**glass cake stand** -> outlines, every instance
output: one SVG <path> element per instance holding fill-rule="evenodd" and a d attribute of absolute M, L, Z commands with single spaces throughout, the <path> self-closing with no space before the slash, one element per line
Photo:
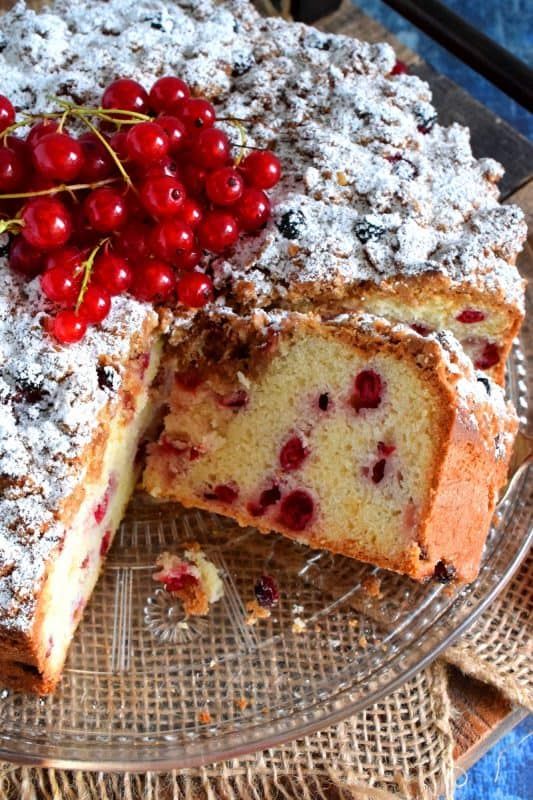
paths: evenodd
<path fill-rule="evenodd" d="M 456 639 L 490 603 L 516 570 L 530 542 L 532 471 L 515 482 L 490 532 L 478 580 L 460 589 L 431 582 L 424 585 L 342 557 L 314 551 L 274 535 L 265 536 L 209 514 L 154 504 L 139 496 L 132 503 L 94 595 L 72 644 L 62 683 L 54 696 L 42 699 L 5 690 L 0 693 L 0 759 L 13 762 L 99 770 L 157 770 L 186 767 L 218 761 L 266 748 L 327 726 L 367 706 L 405 681 Z M 207 617 L 185 620 L 179 603 L 152 580 L 156 556 L 165 549 L 177 551 L 189 540 L 196 539 L 222 572 L 226 592 Z M 253 599 L 253 586 L 260 574 L 273 575 L 282 595 L 270 618 L 248 625 L 246 603 Z M 508 389 L 526 426 L 527 422 L 528 369 L 524 348 L 517 344 L 510 359 Z M 525 330 L 523 342 L 533 341 Z"/>

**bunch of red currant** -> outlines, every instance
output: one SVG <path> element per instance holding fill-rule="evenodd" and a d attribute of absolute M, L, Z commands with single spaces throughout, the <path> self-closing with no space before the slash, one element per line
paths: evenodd
<path fill-rule="evenodd" d="M 48 325 L 51 333 L 62 344 L 81 340 L 89 324 L 99 324 L 109 313 L 112 296 L 127 291 L 141 300 L 168 303 L 175 299 L 186 307 L 200 308 L 213 298 L 212 279 L 200 266 L 204 251 L 219 254 L 233 246 L 241 234 L 257 231 L 270 217 L 270 201 L 265 191 L 280 181 L 280 160 L 269 150 L 250 149 L 247 157 L 241 158 L 246 146 L 242 141 L 237 158 L 232 155 L 233 146 L 225 132 L 215 126 L 216 114 L 213 105 L 205 99 L 191 96 L 188 86 L 176 76 L 157 79 L 148 94 L 138 82 L 121 77 L 105 89 L 100 107 L 93 108 L 57 100 L 61 110 L 16 121 L 14 108 L 8 99 L 0 94 L 0 231 L 12 233 L 9 255 L 10 268 L 30 278 L 40 274 L 43 294 L 60 308 Z M 73 119 L 85 124 L 87 132 L 77 137 L 65 130 L 66 123 Z M 24 140 L 14 133 L 19 127 L 32 126 Z"/>

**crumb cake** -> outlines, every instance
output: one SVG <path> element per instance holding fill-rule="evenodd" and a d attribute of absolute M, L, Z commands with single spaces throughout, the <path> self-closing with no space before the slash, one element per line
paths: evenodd
<path fill-rule="evenodd" d="M 317 548 L 324 548 L 409 575 L 418 580 L 445 573 L 467 582 L 476 576 L 482 548 L 506 470 L 517 423 L 513 410 L 505 403 L 502 390 L 485 376 L 479 380 L 454 339 L 445 333 L 423 337 L 404 326 L 391 324 L 380 318 L 344 315 L 325 322 L 295 313 L 267 315 L 259 311 L 249 320 L 228 311 L 200 314 L 187 336 L 178 330 L 178 342 L 167 352 L 165 392 L 169 409 L 158 444 L 150 445 L 143 485 L 152 496 L 225 514 L 265 532 L 275 530 Z"/>
<path fill-rule="evenodd" d="M 421 580 L 433 574 L 467 580 L 475 575 L 492 508 L 503 480 L 516 421 L 495 382 L 503 382 L 505 360 L 523 317 L 524 286 L 514 263 L 526 233 L 521 210 L 498 204 L 499 164 L 473 157 L 466 128 L 439 126 L 428 86 L 414 75 L 395 75 L 392 48 L 322 33 L 302 25 L 261 18 L 246 0 L 156 2 L 144 0 L 58 1 L 37 13 L 20 1 L 5 15 L 0 33 L 1 87 L 19 112 L 46 112 L 50 95 L 93 107 L 108 82 L 121 75 L 148 85 L 164 74 L 180 75 L 197 95 L 209 98 L 232 142 L 238 139 L 233 119 L 246 131 L 246 147 L 271 148 L 282 162 L 283 177 L 271 192 L 272 216 L 260 231 L 242 237 L 223 255 L 204 252 L 197 268 L 210 276 L 217 293 L 215 301 L 201 313 L 170 305 L 156 307 L 125 294 L 114 298 L 109 316 L 79 343 L 63 348 L 46 333 L 50 307 L 36 280 L 27 282 L 9 271 L 7 239 L 0 236 L 0 506 L 0 682 L 45 694 L 56 686 L 71 638 L 94 585 L 140 468 L 136 454 L 163 402 L 171 404 L 164 433 L 150 452 L 144 483 L 154 495 L 225 513 L 265 531 L 275 529 L 304 541 L 399 570 Z M 415 428 L 413 401 L 425 412 L 416 445 L 400 432 L 400 420 Z M 197 369 L 205 363 L 213 373 L 196 386 Z M 268 383 L 274 387 L 267 404 L 258 403 Z M 225 355 L 238 338 L 243 350 Z M 310 407 L 298 406 L 301 398 L 313 398 Z M 207 342 L 214 328 L 220 340 Z M 219 364 L 215 345 L 224 350 Z"/>

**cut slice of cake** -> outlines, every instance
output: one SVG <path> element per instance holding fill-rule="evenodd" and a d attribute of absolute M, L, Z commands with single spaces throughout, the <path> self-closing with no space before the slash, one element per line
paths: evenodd
<path fill-rule="evenodd" d="M 60 676 L 68 646 L 94 586 L 138 476 L 137 450 L 155 414 L 149 391 L 160 361 L 161 347 L 156 334 L 158 319 L 154 311 L 130 298 L 116 299 L 110 316 L 102 328 L 92 329 L 84 344 L 65 347 L 54 345 L 41 328 L 46 316 L 37 284 L 23 285 L 5 269 L 0 274 L 0 351 L 3 369 L 0 381 L 0 490 L 0 672 L 2 685 L 44 693 L 52 690 Z"/>
<path fill-rule="evenodd" d="M 394 326 L 377 317 L 346 315 L 326 322 L 293 313 L 268 315 L 258 312 L 246 320 L 231 313 L 207 313 L 198 318 L 186 336 L 178 329 L 172 353 L 167 354 L 167 386 L 171 382 L 169 411 L 160 441 L 150 449 L 144 479 L 145 488 L 155 497 L 216 511 L 266 532 L 275 530 L 314 547 L 332 550 L 422 579 L 444 573 L 465 581 L 475 577 L 500 486 L 504 481 L 517 422 L 513 410 L 505 404 L 501 389 L 484 377 L 479 380 L 453 337 L 445 335 L 422 337 L 404 326 Z"/>

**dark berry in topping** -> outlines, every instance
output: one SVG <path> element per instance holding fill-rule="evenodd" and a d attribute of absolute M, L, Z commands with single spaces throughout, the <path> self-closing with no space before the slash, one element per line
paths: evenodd
<path fill-rule="evenodd" d="M 152 110 L 158 113 L 174 114 L 180 110 L 184 102 L 190 95 L 189 88 L 184 81 L 174 76 L 165 76 L 156 80 L 151 89 L 149 95 L 149 103 Z"/>
<path fill-rule="evenodd" d="M 292 531 L 300 531 L 304 530 L 311 520 L 314 513 L 314 502 L 309 493 L 303 490 L 294 490 L 283 499 L 281 503 L 279 520 L 282 525 Z"/>
<path fill-rule="evenodd" d="M 149 302 L 162 302 L 168 299 L 175 289 L 175 277 L 172 269 L 166 262 L 155 259 L 140 263 L 136 267 L 131 292 L 137 299 Z"/>
<path fill-rule="evenodd" d="M 185 198 L 185 188 L 182 183 L 175 178 L 163 175 L 162 176 L 150 178 L 144 182 L 140 190 L 140 200 L 145 209 L 156 218 L 165 218 L 176 216 L 183 205 Z"/>
<path fill-rule="evenodd" d="M 279 591 L 273 577 L 266 575 L 262 575 L 257 581 L 254 587 L 254 593 L 257 601 L 261 607 L 268 608 L 274 607 L 279 602 Z"/>
<path fill-rule="evenodd" d="M 4 258 L 9 257 L 11 244 L 9 238 L 5 241 L 6 242 L 0 243 L 0 258 Z M 14 241 L 18 240 L 16 239 L 16 237 Z"/>
<path fill-rule="evenodd" d="M 477 380 L 478 382 L 482 383 L 485 388 L 486 391 L 489 396 L 491 395 L 491 386 L 490 381 L 486 378 L 478 375 Z"/>
<path fill-rule="evenodd" d="M 33 278 L 41 272 L 43 268 L 43 254 L 41 250 L 33 247 L 21 236 L 16 236 L 11 243 L 9 253 L 9 266 L 16 272 L 29 278 Z"/>
<path fill-rule="evenodd" d="M 126 141 L 127 152 L 130 160 L 144 165 L 159 162 L 166 156 L 169 150 L 169 139 L 163 128 L 157 122 L 149 122 L 147 121 L 131 126 L 127 134 Z"/>
<path fill-rule="evenodd" d="M 216 128 L 211 127 L 201 131 L 194 142 L 191 152 L 192 157 L 195 163 L 206 169 L 216 169 L 226 165 L 230 157 L 230 145 L 229 140 L 226 134 Z"/>
<path fill-rule="evenodd" d="M 251 188 L 245 188 L 242 195 L 236 207 L 237 218 L 240 226 L 244 231 L 250 232 L 258 229 L 265 225 L 269 218 L 271 209 L 269 198 L 262 190 Z"/>
<path fill-rule="evenodd" d="M 361 409 L 375 409 L 380 405 L 382 398 L 382 391 L 383 389 L 381 377 L 373 370 L 363 370 L 356 376 L 354 386 L 354 393 L 351 399 L 351 404 L 358 414 Z"/>
<path fill-rule="evenodd" d="M 248 403 L 249 399 L 248 393 L 244 390 L 236 390 L 235 392 L 219 397 L 219 404 L 225 408 L 238 409 L 245 407 Z"/>
<path fill-rule="evenodd" d="M 216 118 L 216 113 L 212 104 L 208 101 L 201 98 L 189 98 L 184 100 L 179 110 L 179 115 L 185 126 L 189 132 L 197 132 L 203 129 L 211 127 L 214 125 Z"/>
<path fill-rule="evenodd" d="M 469 324 L 481 322 L 485 319 L 485 312 L 478 310 L 468 308 L 470 309 L 465 309 L 456 317 L 457 321 L 465 324 Z"/>
<path fill-rule="evenodd" d="M 45 197 L 40 197 L 29 201 L 23 210 L 21 216 L 24 223 L 22 235 L 30 245 L 37 249 L 46 250 L 52 250 L 65 244 L 71 235 L 72 227 L 71 218 L 66 208 L 60 201 Z"/>
<path fill-rule="evenodd" d="M 82 317 L 71 310 L 66 310 L 59 312 L 52 322 L 51 331 L 56 340 L 63 344 L 69 344 L 79 342 L 85 334 L 87 327 L 87 322 Z"/>
<path fill-rule="evenodd" d="M 319 395 L 318 402 L 318 406 L 321 411 L 327 411 L 329 406 L 329 402 L 330 402 L 328 393 L 323 393 Z"/>
<path fill-rule="evenodd" d="M 98 385 L 100 389 L 116 392 L 120 383 L 120 379 L 118 371 L 112 365 L 99 364 L 96 368 Z"/>
<path fill-rule="evenodd" d="M 49 393 L 43 388 L 42 384 L 35 383 L 25 378 L 20 377 L 17 381 L 16 387 L 17 395 L 14 400 L 22 399 L 26 404 L 35 404 L 41 402 Z"/>
<path fill-rule="evenodd" d="M 232 167 L 224 167 L 211 172 L 206 179 L 206 192 L 209 199 L 214 205 L 221 206 L 229 206 L 233 205 L 241 198 L 244 188 L 244 182 L 238 171 Z"/>
<path fill-rule="evenodd" d="M 372 469 L 372 481 L 376 484 L 380 483 L 383 479 L 385 473 L 386 461 L 384 458 L 377 461 L 374 465 Z"/>
<path fill-rule="evenodd" d="M 83 162 L 83 152 L 80 143 L 68 134 L 56 132 L 40 138 L 33 150 L 33 163 L 40 174 L 49 179 L 68 182 L 74 179 L 80 172 Z"/>
<path fill-rule="evenodd" d="M 309 454 L 309 451 L 298 436 L 293 436 L 284 444 L 280 452 L 279 460 L 282 470 L 286 472 L 297 470 Z"/>
<path fill-rule="evenodd" d="M 197 272 L 189 272 L 182 275 L 178 282 L 177 289 L 179 301 L 186 307 L 199 308 L 205 305 L 213 299 L 213 286 L 211 278 L 207 275 Z"/>
<path fill-rule="evenodd" d="M 123 225 L 127 218 L 127 206 L 124 197 L 117 190 L 107 187 L 100 187 L 90 192 L 85 199 L 83 206 L 85 216 L 89 225 L 92 229 L 101 233 L 109 233 L 115 231 Z"/>
<path fill-rule="evenodd" d="M 408 67 L 402 60 L 397 60 L 390 74 L 394 76 L 400 75 L 408 73 Z"/>
<path fill-rule="evenodd" d="M 302 211 L 298 210 L 290 210 L 282 215 L 277 225 L 280 232 L 286 239 L 296 239 L 302 236 L 305 229 L 306 220 Z"/>
<path fill-rule="evenodd" d="M 496 344 L 487 342 L 484 346 L 481 352 L 474 361 L 474 365 L 476 369 L 489 369 L 499 363 L 500 359 L 500 352 L 498 347 Z"/>
<path fill-rule="evenodd" d="M 241 54 L 238 54 L 235 59 L 233 65 L 232 74 L 233 79 L 239 77 L 243 75 L 251 69 L 255 62 L 255 60 L 252 54 L 248 54 L 245 56 Z"/>
<path fill-rule="evenodd" d="M 267 150 L 254 150 L 243 160 L 242 169 L 246 182 L 251 186 L 258 189 L 269 189 L 276 185 L 279 181 L 281 176 L 281 165 L 279 160 L 274 153 Z"/>
<path fill-rule="evenodd" d="M 434 572 L 434 578 L 439 582 L 445 584 L 452 582 L 455 578 L 457 573 L 456 569 L 453 565 L 441 560 L 436 564 Z"/>
<path fill-rule="evenodd" d="M 176 117 L 167 115 L 162 115 L 156 118 L 157 124 L 163 129 L 168 139 L 168 150 L 169 154 L 174 155 L 183 149 L 186 139 L 186 128 L 182 121 Z"/>
<path fill-rule="evenodd" d="M 415 110 L 415 119 L 416 117 L 418 131 L 424 135 L 430 133 L 434 126 L 437 120 L 437 115 L 432 108 L 426 108 Z"/>
<path fill-rule="evenodd" d="M 0 132 L 3 131 L 14 123 L 15 119 L 15 110 L 9 99 L 4 95 L 0 94 Z"/>
<path fill-rule="evenodd" d="M 206 215 L 198 227 L 198 236 L 201 247 L 214 253 L 221 253 L 228 249 L 236 243 L 239 235 L 239 229 L 235 217 L 228 213 L 223 211 L 210 211 Z"/>
<path fill-rule="evenodd" d="M 148 95 L 142 86 L 137 82 L 133 80 L 125 78 L 120 78 L 111 83 L 104 92 L 102 99 L 102 107 L 106 109 L 118 109 L 145 114 L 148 109 Z M 123 116 L 117 114 L 117 120 L 123 119 Z"/>
<path fill-rule="evenodd" d="M 378 224 L 371 222 L 366 218 L 362 218 L 357 220 L 354 226 L 355 233 L 360 242 L 364 244 L 371 240 L 376 240 L 384 236 L 386 232 L 386 229 Z"/>

